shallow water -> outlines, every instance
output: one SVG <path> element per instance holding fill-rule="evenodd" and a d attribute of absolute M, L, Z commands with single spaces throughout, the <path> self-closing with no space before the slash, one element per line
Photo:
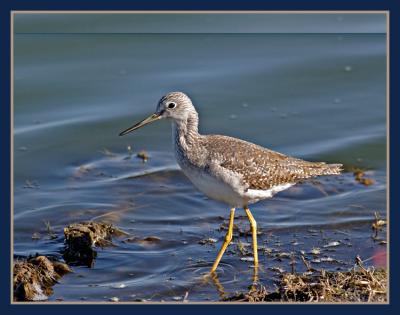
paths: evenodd
<path fill-rule="evenodd" d="M 352 266 L 356 255 L 361 255 L 368 265 L 385 266 L 386 245 L 372 239 L 371 223 L 376 211 L 386 218 L 386 53 L 385 34 L 159 34 L 92 34 L 58 34 L 17 32 L 15 36 L 14 171 L 14 255 L 23 256 L 38 253 L 60 255 L 63 245 L 63 227 L 72 222 L 95 219 L 112 223 L 129 233 L 130 237 L 114 238 L 116 246 L 100 249 L 92 267 L 74 266 L 74 272 L 61 279 L 50 299 L 103 301 L 115 296 L 124 301 L 142 300 L 181 300 L 188 291 L 188 299 L 194 301 L 219 300 L 222 286 L 227 294 L 247 289 L 252 280 L 251 262 L 238 249 L 238 242 L 249 250 L 248 224 L 242 211 L 238 209 L 235 222 L 242 233 L 237 233 L 218 270 L 219 282 L 203 282 L 202 276 L 211 266 L 224 237 L 229 211 L 228 207 L 205 197 L 197 191 L 179 170 L 172 153 L 170 125 L 166 122 L 160 122 L 124 137 L 118 137 L 119 132 L 152 112 L 161 96 L 169 91 L 180 90 L 191 96 L 200 114 L 200 132 L 232 135 L 299 158 L 341 163 L 368 169 L 367 176 L 376 182 L 367 187 L 357 182 L 350 172 L 297 185 L 269 200 L 258 203 L 251 208 L 260 230 L 260 281 L 272 289 L 279 272 L 274 267 L 291 270 L 289 253 L 294 253 L 296 271 L 305 271 L 300 259 L 302 252 L 318 268 L 346 270 Z M 148 150 L 149 160 L 145 163 L 135 156 L 139 150 Z M 49 239 L 44 222 L 49 222 L 58 238 Z M 147 236 L 155 236 L 161 239 L 155 242 L 139 242 Z M 216 239 L 217 243 L 201 245 L 199 240 Z M 322 254 L 316 256 L 310 253 L 313 248 L 321 248 Z M 23 26 L 36 25 L 37 21 L 26 19 Z M 34 233 L 40 233 L 39 240 L 31 240 Z M 129 145 L 134 152 L 131 156 L 127 149 Z M 378 236 L 385 239 L 385 229 Z"/>

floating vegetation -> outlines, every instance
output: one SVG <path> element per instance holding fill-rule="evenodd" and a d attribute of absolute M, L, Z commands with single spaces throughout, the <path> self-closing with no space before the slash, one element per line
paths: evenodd
<path fill-rule="evenodd" d="M 352 172 L 355 180 L 359 183 L 364 185 L 367 186 L 371 185 L 375 183 L 375 181 L 374 179 L 365 177 L 367 169 L 365 168 L 359 167 L 357 166 L 347 165 L 342 168 L 344 168 L 343 171 L 346 172 Z M 361 161 L 363 160 L 358 160 Z"/>
<path fill-rule="evenodd" d="M 365 172 L 364 171 L 360 169 L 356 169 L 353 173 L 355 180 L 361 184 L 368 186 L 374 184 L 375 182 L 374 180 L 370 178 L 366 178 L 365 176 Z"/>
<path fill-rule="evenodd" d="M 63 276 L 63 275 L 72 271 L 68 265 L 56 260 L 52 260 L 45 256 L 39 256 L 30 257 L 25 260 L 21 260 L 14 263 L 13 272 L 13 278 L 14 300 L 17 301 L 36 301 L 47 300 L 48 296 L 52 294 L 53 292 L 52 286 L 57 283 L 57 280 Z"/>

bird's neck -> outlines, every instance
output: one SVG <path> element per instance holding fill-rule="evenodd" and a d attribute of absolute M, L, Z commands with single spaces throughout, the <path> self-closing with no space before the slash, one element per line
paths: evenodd
<path fill-rule="evenodd" d="M 190 147 L 194 145 L 200 136 L 198 132 L 198 126 L 199 120 L 197 112 L 191 112 L 186 119 L 182 120 L 178 120 L 173 122 L 173 134 L 174 140 L 176 145 L 185 151 L 189 150 Z"/>

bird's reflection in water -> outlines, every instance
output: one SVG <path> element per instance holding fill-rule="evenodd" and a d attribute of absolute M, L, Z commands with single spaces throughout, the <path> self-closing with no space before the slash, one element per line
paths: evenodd
<path fill-rule="evenodd" d="M 204 276 L 204 282 L 207 283 L 211 283 L 216 289 L 221 299 L 227 298 L 229 295 L 225 290 L 224 286 L 222 284 L 219 279 L 218 275 L 215 271 Z M 257 267 L 253 267 L 252 270 L 252 283 L 250 287 L 250 291 L 256 290 L 257 286 L 259 283 L 259 275 L 258 271 L 259 271 Z"/>

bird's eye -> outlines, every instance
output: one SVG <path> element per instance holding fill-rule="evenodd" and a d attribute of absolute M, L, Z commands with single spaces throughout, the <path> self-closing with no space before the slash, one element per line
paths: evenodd
<path fill-rule="evenodd" d="M 167 104 L 167 106 L 170 110 L 171 109 L 175 108 L 177 104 L 173 102 L 171 102 Z"/>

